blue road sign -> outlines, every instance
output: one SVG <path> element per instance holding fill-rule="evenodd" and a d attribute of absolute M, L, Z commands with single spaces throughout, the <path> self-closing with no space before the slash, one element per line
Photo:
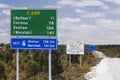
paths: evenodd
<path fill-rule="evenodd" d="M 11 38 L 11 48 L 14 49 L 37 49 L 50 50 L 56 50 L 57 48 L 57 39 L 55 38 Z"/>
<path fill-rule="evenodd" d="M 87 49 L 88 47 L 88 51 L 96 51 L 96 45 L 88 45 Z"/>

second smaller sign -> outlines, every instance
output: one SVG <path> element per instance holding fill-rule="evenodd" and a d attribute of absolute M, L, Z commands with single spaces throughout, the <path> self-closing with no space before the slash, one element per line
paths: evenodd
<path fill-rule="evenodd" d="M 57 49 L 57 39 L 55 38 L 11 38 L 11 48 L 14 49 L 42 49 L 49 50 L 53 50 Z"/>
<path fill-rule="evenodd" d="M 88 45 L 87 49 L 88 47 L 88 51 L 96 51 L 96 45 Z"/>
<path fill-rule="evenodd" d="M 67 51 L 66 49 L 67 53 L 68 54 L 84 54 L 84 46 L 83 42 L 79 41 L 67 41 Z"/>

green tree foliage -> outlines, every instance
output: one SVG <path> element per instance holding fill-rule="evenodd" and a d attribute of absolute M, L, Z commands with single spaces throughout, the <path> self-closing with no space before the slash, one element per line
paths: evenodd
<path fill-rule="evenodd" d="M 0 60 L 3 61 L 4 60 L 4 56 L 3 53 L 0 53 Z"/>
<path fill-rule="evenodd" d="M 12 53 L 6 52 L 5 51 L 4 56 L 5 62 L 7 63 L 12 60 L 13 60 L 13 56 Z"/>
<path fill-rule="evenodd" d="M 29 61 L 27 72 L 27 75 L 30 76 L 36 76 L 34 75 L 38 74 L 39 68 L 39 64 L 37 62 L 33 61 Z"/>
<path fill-rule="evenodd" d="M 62 67 L 60 63 L 60 54 L 56 51 L 52 51 L 52 73 L 53 75 L 57 75 L 62 72 Z"/>
<path fill-rule="evenodd" d="M 1 63 L 0 65 L 0 80 L 6 80 L 5 72 L 5 68 Z"/>
<path fill-rule="evenodd" d="M 69 64 L 68 57 L 66 54 L 64 54 L 60 56 L 61 64 L 61 65 L 63 69 L 63 70 L 67 69 Z"/>
<path fill-rule="evenodd" d="M 98 51 L 102 51 L 106 56 L 111 57 L 120 57 L 120 45 L 97 45 L 97 49 Z"/>
<path fill-rule="evenodd" d="M 38 51 L 34 51 L 33 58 L 33 60 L 37 62 L 39 65 L 39 72 L 48 72 L 48 52 L 46 51 L 42 51 L 36 50 Z"/>

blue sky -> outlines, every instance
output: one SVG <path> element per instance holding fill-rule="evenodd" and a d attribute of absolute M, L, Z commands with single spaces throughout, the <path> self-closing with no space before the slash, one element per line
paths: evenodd
<path fill-rule="evenodd" d="M 51 8 L 57 9 L 58 14 L 58 25 L 57 23 L 58 31 L 58 39 L 60 43 L 65 43 L 69 40 L 75 40 L 84 41 L 84 43 L 91 44 L 120 44 L 120 4 L 120 0 L 0 0 L 0 43 L 9 43 L 10 41 L 10 33 L 9 35 L 10 29 L 10 9 L 18 9 L 16 8 L 23 9 L 25 8 L 30 9 L 53 9 Z"/>

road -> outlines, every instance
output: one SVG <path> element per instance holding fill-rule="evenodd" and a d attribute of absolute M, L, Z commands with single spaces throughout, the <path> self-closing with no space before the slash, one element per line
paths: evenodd
<path fill-rule="evenodd" d="M 90 69 L 92 70 L 86 74 L 85 77 L 87 80 L 120 80 L 120 58 L 110 58 L 104 57 L 101 61 L 100 63 Z"/>

